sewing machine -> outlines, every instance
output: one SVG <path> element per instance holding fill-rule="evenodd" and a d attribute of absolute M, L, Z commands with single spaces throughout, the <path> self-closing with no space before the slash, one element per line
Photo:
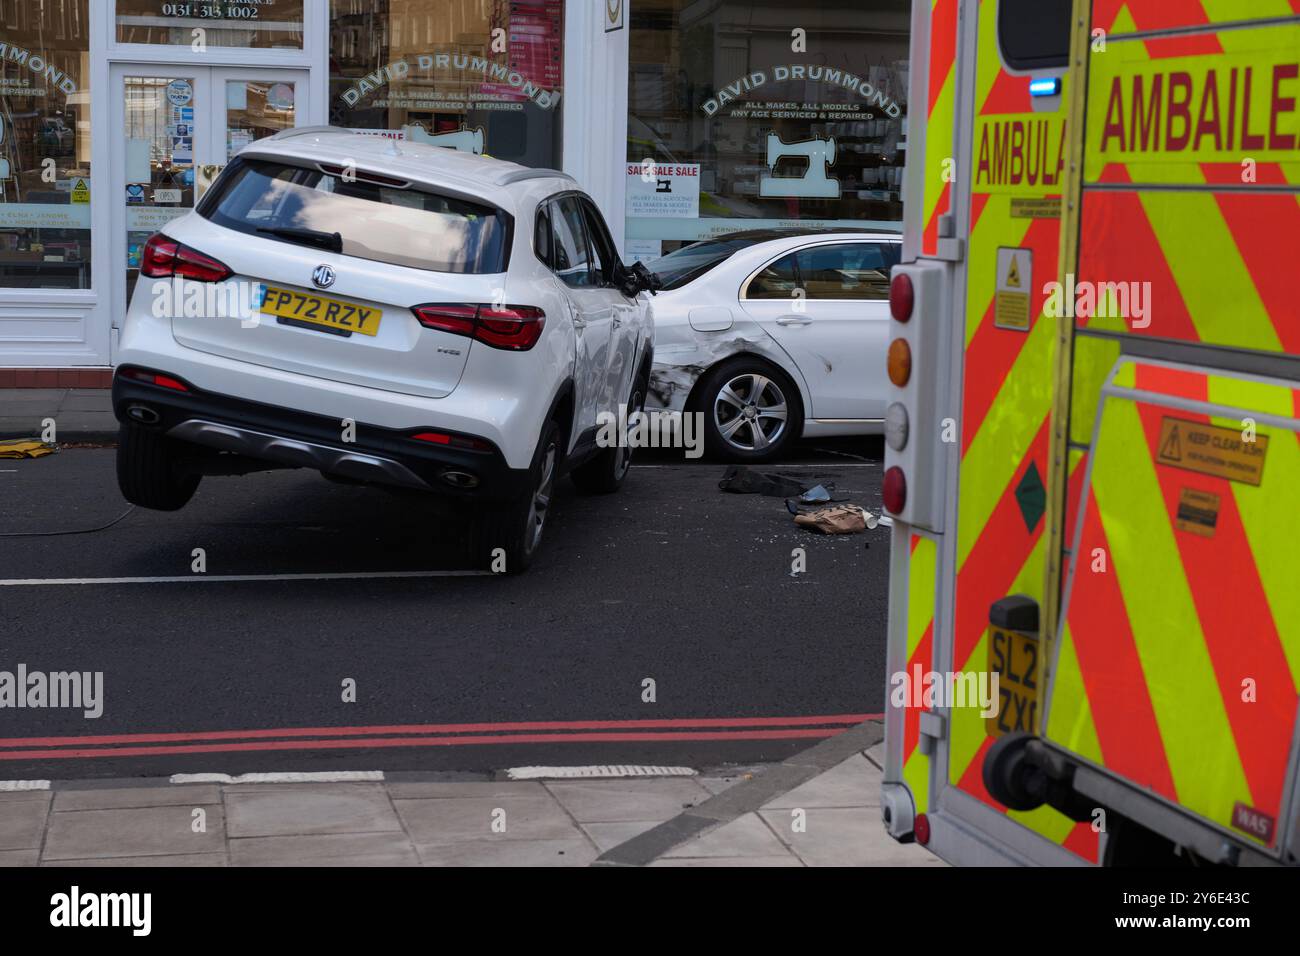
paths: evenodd
<path fill-rule="evenodd" d="M 760 180 L 759 196 L 773 198 L 838 198 L 842 192 L 839 181 L 827 174 L 826 168 L 834 165 L 837 149 L 834 137 L 824 140 L 817 138 L 786 144 L 776 132 L 767 134 L 766 147 L 766 165 L 774 171 L 780 160 L 785 157 L 802 156 L 808 159 L 808 168 L 802 177 L 763 175 Z"/>
<path fill-rule="evenodd" d="M 440 147 L 482 155 L 484 147 L 484 133 L 482 127 L 471 129 L 463 127 L 458 130 L 430 135 L 419 125 L 409 125 L 402 127 L 408 141 L 426 143 Z"/>

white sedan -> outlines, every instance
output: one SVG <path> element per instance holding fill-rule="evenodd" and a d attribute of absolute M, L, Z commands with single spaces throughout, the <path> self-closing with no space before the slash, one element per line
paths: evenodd
<path fill-rule="evenodd" d="M 876 232 L 806 232 L 766 230 L 732 234 L 692 244 L 647 264 L 665 284 L 652 303 L 657 337 L 647 407 L 702 414 L 706 449 L 716 457 L 744 463 L 776 459 L 800 437 L 881 434 L 886 404 L 886 359 L 890 272 L 901 259 L 901 239 L 897 234 Z"/>

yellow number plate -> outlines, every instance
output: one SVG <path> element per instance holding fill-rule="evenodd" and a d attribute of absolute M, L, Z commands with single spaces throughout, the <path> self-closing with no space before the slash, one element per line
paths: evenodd
<path fill-rule="evenodd" d="M 382 310 L 288 289 L 266 286 L 263 301 L 260 309 L 261 313 L 341 331 L 356 332 L 371 336 L 377 335 Z"/>
<path fill-rule="evenodd" d="M 998 713 L 985 719 L 987 736 L 997 737 L 1013 731 L 1037 732 L 1039 697 L 1038 657 L 1040 649 L 1038 639 L 991 626 L 989 632 L 988 671 L 998 675 Z"/>

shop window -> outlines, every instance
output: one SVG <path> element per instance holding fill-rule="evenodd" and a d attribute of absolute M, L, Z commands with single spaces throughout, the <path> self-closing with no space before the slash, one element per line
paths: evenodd
<path fill-rule="evenodd" d="M 280 48 L 303 49 L 304 0 L 277 0 L 269 4 L 260 0 L 116 0 L 116 38 L 119 43 L 128 43 L 187 46 L 197 50 L 206 47 L 241 48 Z"/>
<path fill-rule="evenodd" d="M 45 3 L 6 4 L 8 15 L 0 26 L 0 288 L 86 289 L 90 287 L 91 239 L 91 168 L 88 0 L 51 0 Z"/>
<path fill-rule="evenodd" d="M 424 142 L 534 166 L 559 168 L 565 0 L 330 0 L 330 123 L 365 133 Z"/>
<path fill-rule="evenodd" d="M 742 5 L 691 0 L 642 0 L 630 6 L 626 250 L 628 259 L 654 258 L 690 242 L 744 230 L 798 226 L 818 229 L 892 225 L 902 220 L 902 175 L 906 157 L 908 60 L 911 1 L 808 0 L 793 18 L 787 0 L 753 0 Z"/>

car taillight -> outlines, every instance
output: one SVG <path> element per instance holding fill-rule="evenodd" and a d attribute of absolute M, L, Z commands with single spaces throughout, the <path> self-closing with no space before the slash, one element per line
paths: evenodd
<path fill-rule="evenodd" d="M 914 308 L 914 289 L 911 277 L 904 273 L 898 273 L 892 280 L 890 286 L 890 308 L 892 317 L 901 324 L 910 321 Z"/>
<path fill-rule="evenodd" d="M 427 305 L 415 307 L 413 310 L 419 322 L 425 327 L 460 335 L 473 336 L 478 311 L 478 307 L 473 305 Z"/>
<path fill-rule="evenodd" d="M 189 392 L 190 388 L 184 383 L 172 377 L 144 369 L 132 368 L 126 368 L 118 372 L 122 377 L 170 389 L 176 391 Z"/>
<path fill-rule="evenodd" d="M 471 437 L 431 431 L 426 431 L 411 435 L 412 439 L 428 443 L 468 449 L 478 451 L 491 451 L 493 447 L 490 443 L 482 439 Z"/>
<path fill-rule="evenodd" d="M 902 513 L 906 505 L 907 497 L 907 484 L 903 470 L 896 465 L 887 469 L 884 475 L 882 485 L 882 496 L 885 507 L 891 514 L 898 515 Z"/>
<path fill-rule="evenodd" d="M 545 312 L 538 307 L 509 305 L 501 307 L 461 304 L 429 304 L 412 308 L 417 320 L 425 327 L 471 337 L 495 348 L 521 351 L 531 349 L 539 339 L 544 326 Z"/>
<path fill-rule="evenodd" d="M 220 282 L 233 275 L 233 271 L 217 260 L 170 238 L 160 232 L 150 237 L 141 254 L 140 274 L 149 278 L 168 278 L 175 276 L 202 282 Z"/>

